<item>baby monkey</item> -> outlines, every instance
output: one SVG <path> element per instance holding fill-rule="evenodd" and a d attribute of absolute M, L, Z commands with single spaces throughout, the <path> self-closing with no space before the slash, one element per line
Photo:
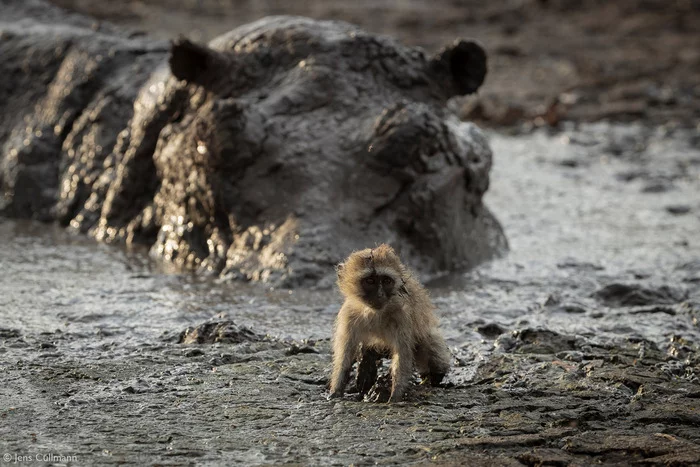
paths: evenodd
<path fill-rule="evenodd" d="M 333 368 L 330 387 L 331 397 L 341 396 L 348 381 L 351 368 L 362 350 L 362 363 L 358 372 L 368 372 L 376 379 L 376 360 L 379 355 L 386 353 L 392 356 L 391 373 L 392 384 L 390 402 L 401 400 L 411 381 L 414 368 L 433 385 L 438 385 L 450 367 L 450 352 L 438 328 L 438 320 L 427 292 L 390 246 L 383 244 L 377 247 L 354 252 L 337 267 L 338 278 L 337 283 L 345 299 L 336 320 L 333 342 Z M 361 390 L 367 390 L 375 381 L 368 382 L 365 375 Z M 373 365 L 373 369 L 366 368 Z"/>

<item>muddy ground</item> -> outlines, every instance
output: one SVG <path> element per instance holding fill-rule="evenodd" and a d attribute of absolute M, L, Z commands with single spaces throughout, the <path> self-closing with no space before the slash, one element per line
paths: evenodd
<path fill-rule="evenodd" d="M 641 119 L 656 124 L 677 123 L 693 126 L 700 118 L 700 35 L 696 32 L 700 19 L 700 3 L 696 0 L 628 0 L 612 2 L 601 0 L 505 0 L 485 3 L 479 0 L 410 0 L 406 1 L 286 0 L 251 1 L 231 0 L 114 0 L 106 1 L 80 0 L 51 0 L 56 4 L 163 38 L 171 38 L 181 34 L 199 40 L 208 40 L 235 27 L 266 15 L 294 14 L 326 19 L 339 19 L 354 23 L 369 31 L 391 35 L 410 45 L 420 45 L 432 53 L 458 37 L 473 37 L 481 41 L 489 53 L 490 73 L 478 96 L 460 101 L 456 105 L 463 116 L 492 125 L 550 125 L 565 119 L 592 121 L 603 119 L 630 121 Z"/>
<path fill-rule="evenodd" d="M 651 70 L 647 79 L 663 84 L 683 98 L 658 106 L 646 104 L 642 114 L 619 113 L 615 119 L 639 119 L 632 123 L 560 123 L 556 130 L 542 128 L 508 137 L 503 130 L 489 132 L 495 156 L 492 184 L 485 200 L 503 224 L 512 249 L 508 256 L 471 271 L 430 283 L 455 364 L 443 388 L 414 387 L 408 402 L 390 405 L 357 401 L 352 393 L 338 401 L 326 401 L 331 326 L 341 300 L 334 291 L 279 290 L 173 274 L 150 262 L 144 252 L 120 250 L 43 224 L 0 219 L 0 373 L 0 453 L 14 456 L 75 456 L 70 465 L 115 464 L 354 464 L 569 465 L 612 464 L 691 465 L 700 463 L 700 237 L 700 138 L 694 125 L 697 116 L 698 78 L 678 64 L 699 65 L 687 29 L 695 2 L 677 2 L 680 13 L 654 10 L 658 2 L 640 2 L 649 14 L 618 16 L 634 32 L 656 27 L 655 34 L 622 35 L 619 44 L 635 44 L 640 35 L 680 57 L 667 76 Z M 620 81 L 614 71 L 656 65 L 667 59 L 663 49 L 641 48 L 656 59 L 638 60 L 620 45 L 620 55 L 606 45 L 615 16 L 589 13 L 587 28 L 572 19 L 563 25 L 553 12 L 527 16 L 539 29 L 525 28 L 516 13 L 525 5 L 547 11 L 561 2 L 504 2 L 491 21 L 456 22 L 457 12 L 413 4 L 404 13 L 371 10 L 389 2 L 310 2 L 296 13 L 338 17 L 433 48 L 464 31 L 487 42 L 493 54 L 491 80 L 481 94 L 524 109 L 516 123 L 535 122 L 539 106 L 571 83 L 529 78 L 538 63 L 599 63 L 612 74 L 582 94 L 604 100 Z M 258 16 L 252 2 L 245 8 L 194 14 L 154 2 L 113 2 L 97 12 L 135 27 L 148 20 L 156 36 L 199 29 L 207 37 Z M 489 37 L 507 39 L 515 29 L 511 42 L 526 53 L 497 53 Z M 567 27 L 569 44 L 595 37 L 597 46 L 564 49 Z M 546 26 L 554 39 L 529 42 L 518 34 L 534 36 Z M 668 13 L 682 26 L 665 31 L 657 22 Z M 603 101 L 591 105 L 594 120 L 602 116 Z M 204 344 L 178 343 L 192 338 L 195 330 Z M 585 1 L 582 8 L 618 8 Z M 277 12 L 272 1 L 263 13 Z"/>
<path fill-rule="evenodd" d="M 490 135 L 497 156 L 487 203 L 499 214 L 513 247 L 508 257 L 430 284 L 456 364 L 444 388 L 415 387 L 408 401 L 393 405 L 358 401 L 353 394 L 332 403 L 325 398 L 330 359 L 328 338 L 340 298 L 333 292 L 276 290 L 170 274 L 150 263 L 142 252 L 121 250 L 41 224 L 3 220 L 0 226 L 1 299 L 2 451 L 13 454 L 49 453 L 79 457 L 72 465 L 101 463 L 210 464 L 395 464 L 428 462 L 469 465 L 557 465 L 622 464 L 689 465 L 700 462 L 700 367 L 698 315 L 700 308 L 700 149 L 694 132 L 652 130 L 640 125 L 595 125 L 570 126 L 554 136 L 541 129 L 527 136 Z M 189 327 L 188 340 L 196 327 L 202 344 L 178 344 Z"/>

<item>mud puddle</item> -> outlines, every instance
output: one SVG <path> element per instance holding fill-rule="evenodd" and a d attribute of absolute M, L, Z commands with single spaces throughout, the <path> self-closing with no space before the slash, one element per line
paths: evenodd
<path fill-rule="evenodd" d="M 696 132 L 667 128 L 597 124 L 518 136 L 490 135 L 496 161 L 486 202 L 505 226 L 512 250 L 508 256 L 465 274 L 432 280 L 431 287 L 456 364 L 444 388 L 414 387 L 409 401 L 395 405 L 364 403 L 349 394 L 344 400 L 328 402 L 325 390 L 330 359 L 328 339 L 340 299 L 333 291 L 283 290 L 170 274 L 149 261 L 144 252 L 129 252 L 38 223 L 0 220 L 0 368 L 5 384 L 0 385 L 1 448 L 3 453 L 77 456 L 67 463 L 252 464 L 387 464 L 429 462 L 508 465 L 617 463 L 688 464 L 700 461 L 699 364 L 700 256 L 700 152 Z M 178 344 L 187 328 L 191 337 L 196 330 L 208 344 Z"/>

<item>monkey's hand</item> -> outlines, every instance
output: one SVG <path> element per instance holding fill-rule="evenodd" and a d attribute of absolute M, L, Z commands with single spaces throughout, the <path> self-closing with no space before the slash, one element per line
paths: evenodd
<path fill-rule="evenodd" d="M 343 397 L 343 392 L 341 391 L 333 391 L 335 392 L 330 392 L 327 397 L 327 400 L 338 399 Z"/>

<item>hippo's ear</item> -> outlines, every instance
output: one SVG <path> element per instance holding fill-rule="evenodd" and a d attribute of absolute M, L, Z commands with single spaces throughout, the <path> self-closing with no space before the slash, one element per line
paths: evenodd
<path fill-rule="evenodd" d="M 430 64 L 435 73 L 442 77 L 450 77 L 452 95 L 462 95 L 474 93 L 483 83 L 487 70 L 487 58 L 484 49 L 475 41 L 459 40 L 451 45 L 444 48 L 431 59 Z"/>
<path fill-rule="evenodd" d="M 221 75 L 222 70 L 226 65 L 226 60 L 221 53 L 206 46 L 194 43 L 184 38 L 180 38 L 172 42 L 169 61 L 169 65 L 172 72 L 175 77 L 181 80 L 205 86 L 213 81 L 216 77 Z"/>

